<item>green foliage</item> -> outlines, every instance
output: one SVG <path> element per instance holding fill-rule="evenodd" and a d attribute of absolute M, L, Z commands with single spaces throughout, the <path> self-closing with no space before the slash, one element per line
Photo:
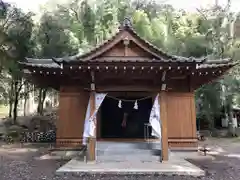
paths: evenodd
<path fill-rule="evenodd" d="M 210 128 L 213 128 L 214 126 L 215 118 L 220 117 L 222 114 L 221 110 L 222 108 L 221 93 L 221 84 L 218 82 L 216 82 L 209 85 L 206 85 L 200 88 L 196 91 L 196 95 L 198 106 L 197 117 L 201 120 L 205 120 L 207 121 Z"/>
<path fill-rule="evenodd" d="M 68 55 L 72 55 L 76 53 L 77 53 L 77 46 L 72 40 L 70 34 L 71 34 L 61 23 L 56 17 L 49 13 L 45 13 L 42 17 L 41 20 L 40 25 L 35 35 L 36 36 L 36 40 L 39 44 L 38 52 L 38 56 L 46 58 L 56 57 L 60 57 Z"/>
<path fill-rule="evenodd" d="M 125 0 L 76 0 L 62 4 L 57 4 L 55 0 L 50 0 L 54 6 L 45 9 L 42 14 L 39 23 L 33 23 L 32 18 L 32 14 L 25 14 L 20 10 L 12 6 L 6 6 L 2 11 L 0 18 L 0 45 L 0 73 L 6 77 L 9 75 L 19 82 L 16 88 L 21 87 L 22 77 L 18 69 L 16 61 L 23 60 L 25 56 L 37 56 L 41 58 L 46 58 L 67 56 L 75 54 L 79 52 L 85 52 L 111 37 L 116 31 L 119 25 L 126 16 L 131 17 L 135 29 L 141 37 L 151 42 L 156 46 L 171 54 L 186 56 L 193 56 L 197 57 L 208 56 L 216 59 L 226 57 L 232 57 L 236 61 L 240 58 L 239 43 L 239 39 L 234 36 L 234 32 L 233 23 L 237 21 L 238 15 L 230 12 L 229 4 L 225 7 L 221 7 L 216 5 L 207 9 L 199 9 L 197 13 L 189 13 L 182 10 L 180 11 L 167 4 L 161 4 L 154 1 L 135 0 L 131 1 Z M 222 106 L 231 108 L 235 99 L 239 99 L 239 67 L 236 67 L 225 77 L 220 81 L 204 86 L 196 91 L 196 101 L 200 109 L 197 116 L 206 118 L 212 127 L 215 118 L 221 114 Z M 223 93 L 223 87 L 228 89 L 227 93 Z M 6 87 L 4 92 L 0 87 L 2 94 L 8 92 Z M 11 83 L 9 83 L 8 89 L 12 89 Z"/>
<path fill-rule="evenodd" d="M 0 60 L 0 74 L 2 78 L 0 82 L 0 89 L 1 97 L 4 102 L 9 101 L 10 105 L 14 104 L 13 112 L 14 116 L 14 119 L 16 119 L 17 113 L 18 101 L 20 97 L 22 88 L 24 84 L 25 80 L 23 80 L 22 73 L 18 66 L 18 61 L 22 61 L 27 56 L 31 55 L 33 48 L 34 44 L 31 37 L 32 35 L 32 29 L 34 25 L 32 19 L 32 13 L 23 13 L 20 9 L 9 4 L 5 4 L 4 12 L 0 18 L 0 51 L 1 55 Z M 10 107 L 10 115 L 12 111 Z"/>

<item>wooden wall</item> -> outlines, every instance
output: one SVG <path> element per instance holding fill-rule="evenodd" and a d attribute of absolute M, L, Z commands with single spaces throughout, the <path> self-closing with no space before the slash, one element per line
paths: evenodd
<path fill-rule="evenodd" d="M 82 143 L 82 139 L 84 124 L 85 116 L 88 102 L 89 98 L 89 92 L 86 92 L 78 88 L 72 87 L 61 87 L 59 95 L 59 118 L 57 122 L 57 146 L 60 147 L 65 146 L 70 147 L 75 146 Z"/>
<path fill-rule="evenodd" d="M 167 108 L 168 130 L 168 137 L 169 147 L 172 149 L 176 148 L 177 149 L 192 148 L 196 148 L 197 146 L 196 131 L 196 115 L 195 106 L 194 93 L 171 93 L 169 92 L 167 96 Z"/>
<path fill-rule="evenodd" d="M 195 108 L 194 93 L 186 93 L 166 92 L 167 101 L 166 106 L 167 112 L 168 142 L 171 149 L 177 148 L 181 149 L 188 148 L 197 148 L 196 129 L 196 115 Z M 78 88 L 72 87 L 61 87 L 59 95 L 59 118 L 57 122 L 57 146 L 61 147 L 65 146 L 72 147 L 82 143 L 82 138 L 86 111 L 89 98 L 89 92 L 86 92 Z M 100 138 L 100 125 L 97 130 L 97 137 Z M 102 122 L 98 122 L 99 126 Z M 100 115 L 100 112 L 97 114 Z M 98 116 L 98 120 L 100 119 Z"/>

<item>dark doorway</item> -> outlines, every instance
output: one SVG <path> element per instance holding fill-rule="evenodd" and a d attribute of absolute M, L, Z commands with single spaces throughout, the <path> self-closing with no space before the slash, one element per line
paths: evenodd
<path fill-rule="evenodd" d="M 119 108 L 118 105 L 119 101 L 115 99 L 108 97 L 106 97 L 102 105 L 101 110 L 101 138 L 144 138 L 144 124 L 149 122 L 149 119 L 152 106 L 152 98 L 149 98 L 144 100 L 138 101 L 138 109 L 134 109 L 134 101 L 122 101 L 122 108 Z M 117 97 L 120 99 L 134 100 L 140 98 L 135 98 Z M 124 115 L 127 115 L 125 125 L 123 125 Z M 151 134 L 151 130 L 150 129 L 149 134 L 150 135 Z"/>

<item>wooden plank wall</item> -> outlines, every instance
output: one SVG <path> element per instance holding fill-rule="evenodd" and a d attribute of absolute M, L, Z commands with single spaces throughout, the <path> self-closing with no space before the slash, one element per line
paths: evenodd
<path fill-rule="evenodd" d="M 84 124 L 86 111 L 89 98 L 89 92 L 86 92 L 77 88 L 72 88 L 74 87 L 68 88 L 62 87 L 60 91 L 59 98 L 59 118 L 57 122 L 57 146 L 60 147 L 72 147 L 82 143 L 82 139 Z"/>
<path fill-rule="evenodd" d="M 169 147 L 173 149 L 176 148 L 176 149 L 191 148 L 195 149 L 197 147 L 196 130 L 196 115 L 195 106 L 194 93 L 173 93 L 169 92 L 168 95 L 167 111 L 168 117 L 168 137 Z"/>
<path fill-rule="evenodd" d="M 194 97 L 194 93 L 175 93 L 167 92 L 167 116 L 168 138 L 169 148 L 195 148 L 197 147 L 196 134 L 196 117 Z M 89 98 L 89 93 L 79 89 L 71 87 L 72 88 L 61 88 L 59 96 L 59 118 L 57 122 L 57 146 L 60 147 L 65 146 L 70 147 L 75 146 L 82 143 L 82 137 L 84 125 L 85 116 L 88 102 Z M 100 135 L 98 128 L 98 139 Z"/>

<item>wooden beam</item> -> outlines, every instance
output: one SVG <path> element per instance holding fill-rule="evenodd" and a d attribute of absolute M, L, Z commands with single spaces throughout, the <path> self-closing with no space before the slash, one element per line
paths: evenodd
<path fill-rule="evenodd" d="M 133 92 L 131 91 L 146 92 L 159 92 L 160 89 L 159 86 L 152 87 L 145 85 L 120 85 L 122 86 L 116 85 L 104 85 L 106 86 L 97 85 L 96 91 L 97 90 L 99 92 L 124 92 L 128 91 Z"/>
<path fill-rule="evenodd" d="M 96 127 L 95 129 L 95 134 L 94 132 L 95 136 L 94 137 L 90 137 L 89 140 L 89 144 L 88 149 L 89 157 L 88 161 L 95 161 L 96 159 Z M 94 113 L 95 109 L 95 93 L 93 90 L 90 94 L 90 114 L 92 115 Z M 97 122 L 95 121 L 95 128 L 97 124 L 96 124 Z"/>
<path fill-rule="evenodd" d="M 167 161 L 168 159 L 168 139 L 167 122 L 167 93 L 163 91 L 160 94 L 159 98 L 160 110 L 161 126 L 162 143 L 162 159 L 163 161 Z"/>

